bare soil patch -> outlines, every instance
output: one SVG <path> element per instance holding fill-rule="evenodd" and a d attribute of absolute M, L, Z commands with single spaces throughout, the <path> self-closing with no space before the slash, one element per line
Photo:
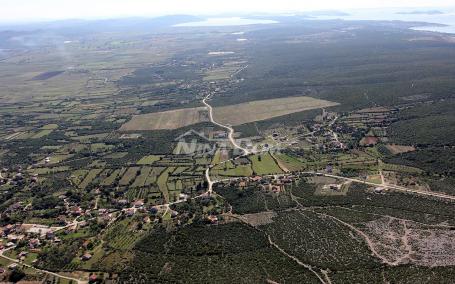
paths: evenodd
<path fill-rule="evenodd" d="M 366 223 L 365 228 L 361 230 L 369 237 L 375 250 L 392 264 L 395 265 L 410 263 L 425 266 L 448 266 L 455 265 L 455 231 L 449 227 L 443 226 L 432 226 L 419 224 L 411 221 L 389 217 L 385 217 L 380 219 Z"/>
<path fill-rule="evenodd" d="M 129 121 L 121 126 L 120 131 L 139 131 L 150 130 L 171 129 L 175 129 L 194 124 L 202 122 L 209 121 L 208 116 L 208 110 L 204 107 L 200 107 L 196 108 L 191 108 L 172 110 L 163 112 L 151 113 L 146 114 L 136 115 Z"/>
<path fill-rule="evenodd" d="M 256 227 L 257 226 L 269 224 L 273 222 L 273 218 L 277 216 L 277 214 L 273 211 L 266 211 L 268 212 L 264 212 L 252 214 L 247 214 L 239 216 L 240 219 L 249 224 Z"/>
<path fill-rule="evenodd" d="M 385 147 L 394 155 L 402 153 L 411 152 L 416 150 L 414 146 L 397 145 L 393 144 L 389 144 Z"/>
<path fill-rule="evenodd" d="M 239 104 L 220 107 L 216 107 L 213 112 L 215 120 L 224 124 L 239 125 L 251 122 L 264 120 L 293 113 L 300 112 L 307 110 L 322 108 L 338 105 L 338 103 L 313 98 L 311 97 L 302 96 L 298 97 L 292 97 L 248 102 Z"/>

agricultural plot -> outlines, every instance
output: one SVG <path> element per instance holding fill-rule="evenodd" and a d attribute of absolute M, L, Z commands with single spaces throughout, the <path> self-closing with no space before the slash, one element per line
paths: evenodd
<path fill-rule="evenodd" d="M 157 184 L 159 188 L 163 195 L 164 199 L 168 204 L 169 201 L 169 191 L 167 183 L 170 173 L 174 171 L 175 168 L 173 167 L 169 167 L 161 173 L 157 180 Z"/>
<path fill-rule="evenodd" d="M 81 169 L 79 170 L 73 171 L 70 178 L 71 182 L 77 186 L 82 182 L 87 174 L 88 174 L 89 170 L 85 170 Z"/>
<path fill-rule="evenodd" d="M 147 166 L 141 168 L 140 173 L 136 178 L 131 186 L 132 187 L 141 187 L 145 186 L 146 180 L 148 177 L 152 169 L 152 168 Z"/>
<path fill-rule="evenodd" d="M 172 174 L 172 175 L 177 176 L 175 175 L 179 175 L 186 171 L 189 168 L 187 167 L 177 167 Z"/>
<path fill-rule="evenodd" d="M 129 187 L 129 188 L 126 194 L 125 195 L 126 198 L 131 202 L 135 200 L 141 199 L 145 199 L 148 196 L 149 190 L 148 188 L 141 187 L 143 188 L 135 187 Z"/>
<path fill-rule="evenodd" d="M 139 165 L 150 165 L 157 161 L 159 161 L 162 157 L 162 155 L 149 155 L 140 159 L 137 163 Z"/>
<path fill-rule="evenodd" d="M 265 152 L 267 153 L 257 154 L 249 157 L 252 163 L 252 168 L 254 172 L 258 175 L 275 174 L 281 173 L 283 172 L 269 153 Z"/>
<path fill-rule="evenodd" d="M 46 130 L 54 130 L 58 128 L 59 127 L 58 124 L 49 124 L 42 126 L 41 129 Z"/>
<path fill-rule="evenodd" d="M 32 139 L 37 139 L 42 138 L 52 133 L 53 130 L 49 129 L 43 129 L 45 130 L 41 130 L 33 135 L 33 136 L 29 137 Z"/>
<path fill-rule="evenodd" d="M 111 153 L 105 156 L 104 157 L 104 158 L 109 159 L 120 159 L 125 157 L 128 153 L 129 152 L 113 152 L 115 153 Z"/>
<path fill-rule="evenodd" d="M 141 131 L 150 130 L 171 129 L 175 129 L 194 124 L 206 121 L 208 121 L 208 113 L 206 107 L 199 107 L 197 108 L 191 108 L 174 110 L 162 112 L 152 113 L 146 114 L 136 115 L 129 121 L 121 126 L 120 131 Z"/>
<path fill-rule="evenodd" d="M 141 167 L 129 167 L 125 173 L 123 175 L 119 182 L 119 185 L 124 186 L 129 185 L 136 177 L 140 168 Z"/>
<path fill-rule="evenodd" d="M 390 152 L 390 153 L 394 155 L 402 153 L 411 152 L 416 150 L 417 149 L 413 146 L 399 145 L 393 144 L 389 144 L 385 146 Z"/>
<path fill-rule="evenodd" d="M 108 151 L 113 149 L 115 147 L 112 145 L 107 145 L 104 143 L 91 143 L 90 146 L 90 150 L 95 153 L 104 152 Z"/>
<path fill-rule="evenodd" d="M 218 148 L 214 155 L 212 161 L 212 163 L 210 164 L 214 165 L 218 165 L 221 161 L 221 150 L 219 149 Z"/>
<path fill-rule="evenodd" d="M 338 103 L 317 99 L 310 97 L 301 96 L 299 97 L 292 97 L 276 99 L 253 101 L 239 104 L 220 107 L 215 107 L 213 111 L 214 118 L 215 120 L 224 124 L 235 125 L 239 125 L 251 122 L 259 121 L 302 111 L 329 107 L 338 105 Z"/>
<path fill-rule="evenodd" d="M 207 71 L 204 78 L 203 79 L 204 81 L 208 81 L 225 80 L 230 78 L 233 73 L 239 69 L 239 67 L 231 66 L 227 66 L 229 67 L 223 67 L 212 69 Z"/>
<path fill-rule="evenodd" d="M 137 223 L 130 219 L 126 219 L 116 223 L 107 230 L 103 237 L 107 242 L 108 240 L 109 245 L 116 249 L 123 250 L 131 249 L 134 245 L 136 241 L 140 239 L 143 235 L 143 233 L 137 232 L 136 229 Z"/>
<path fill-rule="evenodd" d="M 84 189 L 91 183 L 92 183 L 97 176 L 104 170 L 102 169 L 93 169 L 89 171 L 89 172 L 84 179 L 78 186 L 80 189 Z"/>
<path fill-rule="evenodd" d="M 153 167 L 149 175 L 146 179 L 146 180 L 144 184 L 145 186 L 149 186 L 156 183 L 158 178 L 165 169 L 164 167 Z"/>
<path fill-rule="evenodd" d="M 76 140 L 80 142 L 87 142 L 99 140 L 106 138 L 109 134 L 110 133 L 101 133 L 99 134 L 95 134 L 85 135 L 81 136 L 73 137 L 70 139 Z"/>
<path fill-rule="evenodd" d="M 56 154 L 49 157 L 50 158 L 48 163 L 51 164 L 56 164 L 64 161 L 73 157 L 75 155 L 71 154 Z M 38 164 L 45 164 L 45 161 L 43 160 Z"/>
<path fill-rule="evenodd" d="M 252 171 L 251 165 L 236 165 L 231 162 L 232 161 L 228 161 L 217 166 L 211 171 L 212 174 L 217 175 L 224 177 L 239 177 L 243 176 L 247 177 L 253 175 L 253 169 Z"/>
<path fill-rule="evenodd" d="M 298 171 L 304 169 L 305 164 L 298 159 L 292 156 L 286 155 L 287 154 L 276 153 L 278 154 L 274 154 L 274 155 L 282 166 L 279 167 L 284 168 L 285 168 L 289 170 L 290 171 Z"/>
<path fill-rule="evenodd" d="M 116 169 L 107 177 L 101 182 L 101 185 L 105 186 L 109 186 L 113 184 L 116 179 L 120 176 L 122 176 L 123 172 L 127 169 Z"/>

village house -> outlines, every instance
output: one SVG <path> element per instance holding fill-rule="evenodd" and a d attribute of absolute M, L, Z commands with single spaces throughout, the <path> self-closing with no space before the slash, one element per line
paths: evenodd
<path fill-rule="evenodd" d="M 134 215 L 135 213 L 135 209 L 133 208 L 127 208 L 125 211 L 125 215 L 128 217 L 130 217 Z"/>
<path fill-rule="evenodd" d="M 179 214 L 177 211 L 173 210 L 171 210 L 171 217 L 174 218 L 178 216 Z"/>
<path fill-rule="evenodd" d="M 33 238 L 35 239 L 30 239 L 28 243 L 28 245 L 30 249 L 34 249 L 40 246 L 40 244 L 41 244 L 39 239 Z"/>
<path fill-rule="evenodd" d="M 217 224 L 218 222 L 218 217 L 215 215 L 209 215 L 208 217 L 207 215 L 207 220 L 212 224 Z"/>
<path fill-rule="evenodd" d="M 83 261 L 87 261 L 91 259 L 92 257 L 93 256 L 89 253 L 85 253 L 81 256 L 81 260 Z"/>
<path fill-rule="evenodd" d="M 218 139 L 220 139 L 227 138 L 227 132 L 225 131 L 214 131 L 213 134 L 213 138 Z"/>
<path fill-rule="evenodd" d="M 70 208 L 70 214 L 74 216 L 80 216 L 83 212 L 81 208 L 77 206 L 73 206 L 75 207 Z"/>
<path fill-rule="evenodd" d="M 179 200 L 187 200 L 189 196 L 187 194 L 181 193 L 179 195 Z"/>
<path fill-rule="evenodd" d="M 263 179 L 262 178 L 261 176 L 253 176 L 255 177 L 251 177 L 250 180 L 254 182 L 259 182 Z"/>
<path fill-rule="evenodd" d="M 340 191 L 342 187 L 342 184 L 328 184 L 326 185 L 325 186 L 324 184 L 323 189 L 329 189 L 335 191 Z"/>
<path fill-rule="evenodd" d="M 129 203 L 128 200 L 124 199 L 119 199 L 121 200 L 117 200 L 117 203 L 122 206 L 124 206 L 128 204 Z"/>
<path fill-rule="evenodd" d="M 134 207 L 137 208 L 142 208 L 144 205 L 144 201 L 142 200 L 136 200 L 133 204 Z"/>
<path fill-rule="evenodd" d="M 8 269 L 13 270 L 17 268 L 18 266 L 18 264 L 16 263 L 10 263 L 12 264 L 8 265 Z"/>
<path fill-rule="evenodd" d="M 7 237 L 8 241 L 17 243 L 18 242 L 24 239 L 25 237 L 25 235 L 21 234 L 22 235 L 13 234 L 9 234 Z"/>

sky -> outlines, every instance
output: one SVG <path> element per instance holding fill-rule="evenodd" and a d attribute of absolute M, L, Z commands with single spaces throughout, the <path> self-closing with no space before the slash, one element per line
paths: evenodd
<path fill-rule="evenodd" d="M 134 16 L 156 16 L 174 14 L 193 14 L 198 15 L 245 12 L 292 12 L 334 9 L 341 10 L 372 8 L 401 7 L 427 7 L 430 1 L 432 7 L 455 6 L 454 0 L 336 0 L 210 0 L 0 0 L 0 22 L 19 22 L 68 19 L 83 19 L 129 17 Z"/>

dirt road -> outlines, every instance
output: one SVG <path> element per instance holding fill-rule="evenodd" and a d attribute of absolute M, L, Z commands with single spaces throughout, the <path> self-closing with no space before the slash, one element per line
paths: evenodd
<path fill-rule="evenodd" d="M 220 127 L 227 129 L 229 133 L 228 138 L 233 146 L 237 149 L 241 150 L 243 153 L 243 155 L 247 155 L 251 153 L 246 149 L 238 145 L 234 138 L 234 130 L 231 126 L 227 125 L 224 125 L 220 123 L 215 121 L 213 117 L 213 109 L 211 105 L 206 102 L 211 98 L 211 95 L 209 95 L 204 98 L 202 102 L 208 108 L 209 112 L 209 116 L 210 122 Z"/>
<path fill-rule="evenodd" d="M 53 272 L 36 268 L 31 265 L 25 263 L 18 260 L 4 255 L 5 252 L 9 250 L 16 248 L 14 246 L 7 249 L 0 251 L 0 257 L 2 257 L 6 259 L 15 263 L 18 263 L 18 265 L 22 265 L 26 267 L 31 268 L 39 272 L 48 274 L 53 276 L 71 281 L 73 281 L 79 284 L 83 284 L 88 283 L 88 281 L 84 281 L 79 279 L 61 275 Z"/>

